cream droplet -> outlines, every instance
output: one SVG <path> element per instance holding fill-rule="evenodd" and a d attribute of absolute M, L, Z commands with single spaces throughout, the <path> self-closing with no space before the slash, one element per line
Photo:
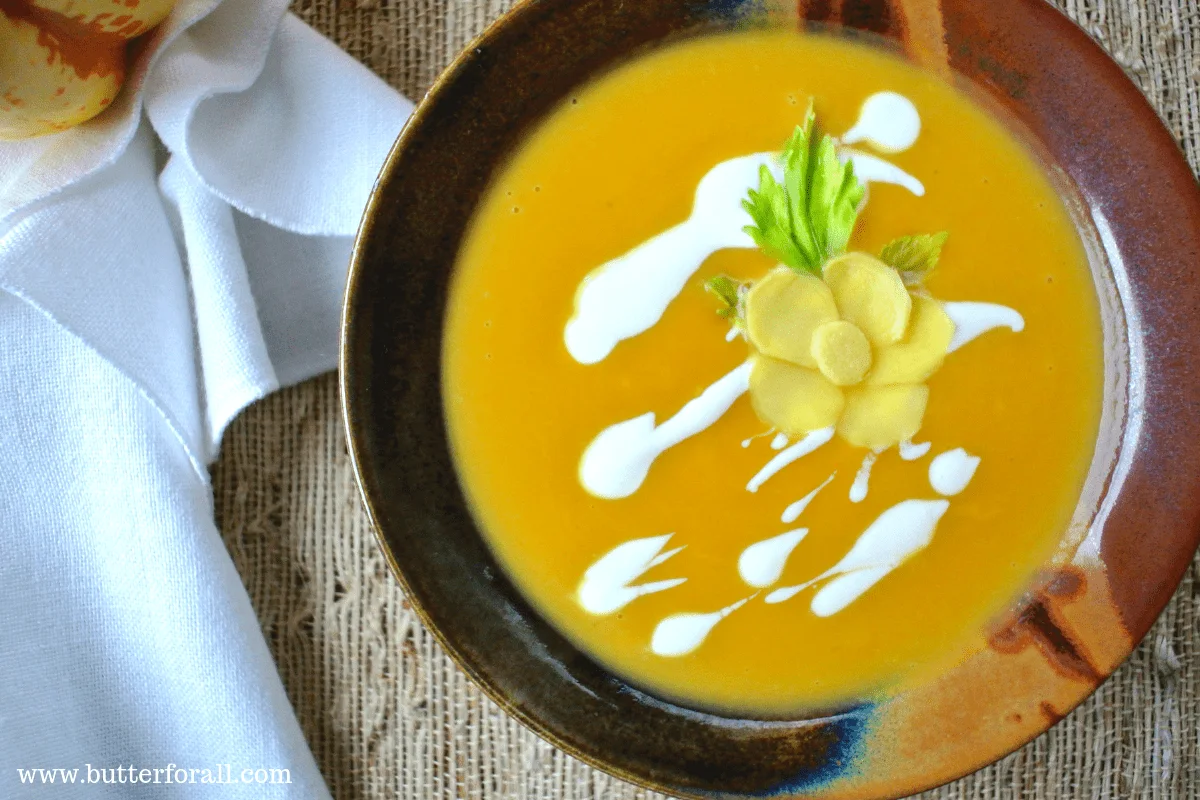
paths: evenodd
<path fill-rule="evenodd" d="M 752 544 L 741 553 L 738 562 L 739 575 L 747 584 L 756 588 L 765 588 L 777 582 L 781 576 L 787 560 L 793 550 L 808 532 L 807 528 L 792 531 Z"/>
<path fill-rule="evenodd" d="M 851 549 L 837 564 L 816 577 L 799 585 L 783 587 L 768 594 L 764 601 L 769 604 L 784 602 L 802 591 L 823 581 L 829 581 L 814 597 L 811 608 L 819 616 L 829 616 L 845 608 L 893 570 L 897 568 L 930 543 L 938 523 L 949 507 L 949 500 L 930 501 L 913 499 L 904 501 L 884 511 L 862 534 Z"/>
<path fill-rule="evenodd" d="M 867 497 L 871 473 L 878 454 L 870 451 L 865 457 L 857 473 L 849 492 L 849 499 L 854 503 L 860 503 Z"/>
<path fill-rule="evenodd" d="M 1015 333 L 1024 330 L 1025 323 L 1021 314 L 1012 308 L 997 304 L 977 302 L 947 302 L 942 306 L 955 325 L 955 330 L 948 348 L 948 352 L 953 352 L 987 332 L 997 328 L 1006 327 Z"/>
<path fill-rule="evenodd" d="M 850 144 L 865 141 L 879 150 L 890 153 L 900 152 L 911 148 L 919 136 L 921 129 L 921 119 L 917 108 L 906 96 L 893 92 L 879 92 L 868 97 L 862 105 L 858 121 L 841 139 L 843 143 Z"/>
<path fill-rule="evenodd" d="M 833 437 L 835 430 L 832 426 L 808 434 L 797 443 L 781 451 L 764 466 L 747 484 L 746 490 L 752 493 L 757 492 L 758 488 L 782 469 L 801 457 L 809 454 L 830 441 Z"/>
<path fill-rule="evenodd" d="M 680 547 L 663 553 L 662 549 L 674 534 L 632 540 L 619 545 L 600 558 L 586 570 L 577 591 L 577 600 L 584 609 L 593 614 L 604 615 L 614 613 L 638 597 L 662 591 L 684 583 L 686 578 L 678 578 L 631 586 L 645 572 L 669 559 L 684 548 Z"/>
<path fill-rule="evenodd" d="M 932 487 L 942 496 L 952 496 L 961 493 L 971 481 L 981 461 L 980 457 L 972 456 L 960 447 L 940 454 L 934 458 L 929 467 L 929 480 Z"/>
<path fill-rule="evenodd" d="M 595 437 L 581 457 L 578 474 L 580 483 L 590 494 L 605 499 L 624 498 L 636 492 L 645 479 L 652 464 L 662 452 L 709 427 L 718 420 L 749 387 L 750 362 L 746 362 L 712 384 L 698 397 L 687 403 L 676 414 L 661 425 L 655 425 L 655 414 L 651 412 L 610 426 Z"/>
<path fill-rule="evenodd" d="M 667 657 L 679 657 L 694 651 L 703 643 L 716 624 L 747 602 L 747 597 L 716 612 L 708 613 L 683 613 L 670 616 L 662 620 L 656 627 L 651 640 L 651 650 L 657 655 Z"/>
<path fill-rule="evenodd" d="M 789 524 L 795 521 L 798 517 L 807 507 L 821 490 L 833 480 L 837 473 L 835 471 L 823 482 L 808 494 L 786 508 L 781 516 L 781 521 L 785 524 Z"/>

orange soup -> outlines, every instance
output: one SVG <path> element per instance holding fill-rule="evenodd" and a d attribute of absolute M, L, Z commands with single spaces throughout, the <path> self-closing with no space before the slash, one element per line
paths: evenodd
<path fill-rule="evenodd" d="M 446 416 L 460 476 L 481 528 L 510 577 L 543 615 L 593 658 L 639 687 L 693 706 L 769 715 L 817 711 L 898 690 L 982 646 L 986 624 L 1012 603 L 1054 551 L 1072 517 L 1092 456 L 1101 405 L 1103 362 L 1098 305 L 1082 241 L 1044 168 L 1010 130 L 958 89 L 880 49 L 830 36 L 753 30 L 688 40 L 643 55 L 581 87 L 529 134 L 483 197 L 457 262 L 443 349 Z"/>

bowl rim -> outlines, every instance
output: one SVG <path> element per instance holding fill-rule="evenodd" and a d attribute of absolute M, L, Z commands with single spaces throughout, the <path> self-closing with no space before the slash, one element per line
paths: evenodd
<path fill-rule="evenodd" d="M 548 4 L 548 0 L 520 0 L 465 46 L 433 83 L 402 128 L 387 156 L 372 190 L 355 237 L 342 309 L 338 385 L 348 452 L 361 500 L 374 538 L 414 612 L 461 671 L 497 705 L 542 739 L 594 768 L 648 790 L 705 798 L 707 793 L 685 791 L 624 768 L 565 739 L 512 699 L 475 660 L 438 626 L 419 597 L 386 538 L 372 494 L 374 483 L 362 456 L 367 435 L 353 420 L 355 365 L 354 343 L 356 339 L 355 297 L 367 265 L 364 243 L 371 235 L 388 182 L 395 179 L 397 162 L 426 119 L 438 111 L 435 103 L 466 71 L 479 62 L 487 45 L 521 23 L 521 18 L 532 8 Z M 1063 12 L 1043 0 L 1007 0 L 1030 9 L 1097 51 L 1106 69 L 1116 73 L 1142 114 L 1149 114 L 1172 143 L 1177 157 L 1174 166 L 1187 173 L 1194 187 L 1197 179 L 1187 163 L 1185 154 L 1162 117 L 1128 75 L 1094 36 Z M 1191 563 L 1189 559 L 1163 581 L 1168 587 L 1159 600 L 1149 603 L 1135 627 L 1143 630 L 1131 631 L 1133 645 L 1101 679 L 1068 708 L 1062 711 L 1059 721 L 1100 688 L 1134 652 L 1155 620 L 1162 614 Z M 1057 724 L 1057 720 L 1045 725 L 1007 752 L 985 757 L 973 766 L 966 766 L 956 775 L 923 787 L 927 791 L 970 774 L 1019 749 Z M 1193 526 L 1188 550 L 1193 553 L 1200 542 L 1200 528 Z M 902 798 L 910 791 L 906 789 L 898 794 L 872 796 Z M 1200 195 L 1197 191 L 1191 199 L 1194 207 Z"/>

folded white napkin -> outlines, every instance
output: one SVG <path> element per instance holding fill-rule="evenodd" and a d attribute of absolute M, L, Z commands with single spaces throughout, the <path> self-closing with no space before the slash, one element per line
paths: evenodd
<path fill-rule="evenodd" d="M 340 299 L 352 238 L 376 173 L 412 105 L 286 11 L 285 0 L 182 0 L 140 57 L 120 98 L 104 116 L 62 134 L 0 145 L 0 523 L 0 797 L 322 798 L 328 793 L 304 742 L 242 585 L 214 526 L 208 468 L 227 422 L 246 404 L 277 388 L 335 367 Z"/>

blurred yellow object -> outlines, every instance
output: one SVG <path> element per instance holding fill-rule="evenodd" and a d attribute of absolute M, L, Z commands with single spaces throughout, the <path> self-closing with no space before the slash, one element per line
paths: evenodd
<path fill-rule="evenodd" d="M 174 5 L 176 0 L 24 0 L 34 8 L 60 16 L 85 29 L 88 34 L 109 34 L 128 40 L 142 35 L 166 19 Z"/>
<path fill-rule="evenodd" d="M 128 41 L 149 31 L 167 17 L 176 0 L 0 0 L 0 139 L 27 138 L 65 130 L 96 116 L 113 102 L 121 88 L 125 73 L 125 49 Z"/>

